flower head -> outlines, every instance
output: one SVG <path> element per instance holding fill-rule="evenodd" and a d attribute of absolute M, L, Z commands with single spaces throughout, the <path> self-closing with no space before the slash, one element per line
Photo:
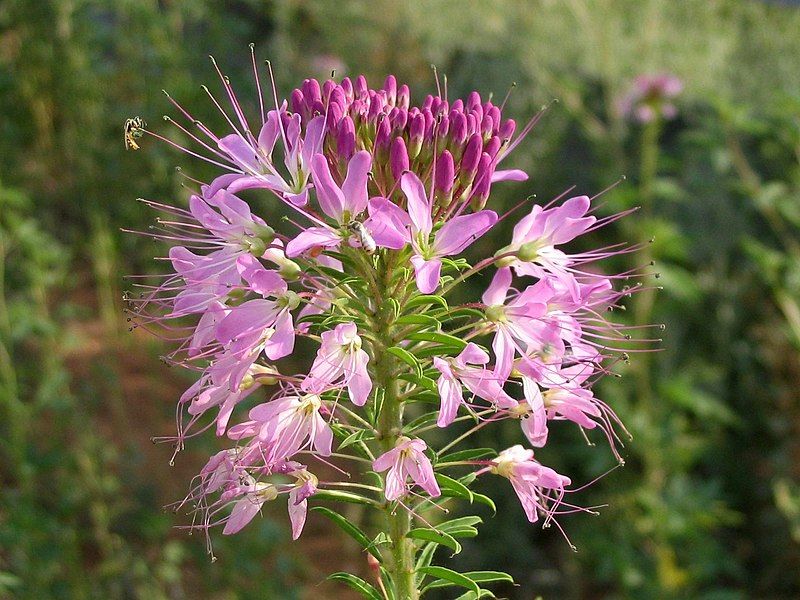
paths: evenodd
<path fill-rule="evenodd" d="M 385 496 L 388 501 L 396 500 L 406 495 L 409 491 L 408 478 L 424 490 L 432 497 L 438 497 L 441 493 L 435 478 L 432 466 L 424 452 L 428 446 L 422 439 L 412 439 L 402 436 L 397 441 L 395 447 L 378 457 L 371 465 L 376 472 L 388 471 L 386 478 Z"/>
<path fill-rule="evenodd" d="M 545 515 L 548 520 L 553 517 L 564 495 L 564 488 L 571 483 L 570 479 L 539 463 L 533 459 L 534 454 L 532 450 L 527 450 L 518 444 L 503 451 L 492 463 L 491 471 L 509 480 L 522 505 L 528 520 L 533 523 L 537 521 L 540 515 Z"/>

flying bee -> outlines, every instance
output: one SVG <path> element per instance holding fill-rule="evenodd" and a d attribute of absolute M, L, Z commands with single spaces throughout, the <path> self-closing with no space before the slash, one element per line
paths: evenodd
<path fill-rule="evenodd" d="M 143 128 L 147 125 L 142 118 L 137 116 L 131 119 L 126 119 L 124 126 L 124 137 L 126 149 L 137 150 L 140 148 L 136 140 L 142 137 L 143 133 Z"/>
<path fill-rule="evenodd" d="M 374 240 L 363 223 L 353 220 L 348 223 L 347 227 L 357 238 L 361 246 L 367 254 L 374 254 L 377 247 Z"/>

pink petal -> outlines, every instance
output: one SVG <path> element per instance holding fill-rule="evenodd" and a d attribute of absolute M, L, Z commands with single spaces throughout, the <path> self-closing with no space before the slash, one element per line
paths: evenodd
<path fill-rule="evenodd" d="M 391 202 L 383 198 L 373 198 L 369 203 L 369 210 L 370 216 L 364 223 L 378 246 L 394 249 L 402 249 L 410 240 L 407 228 L 403 224 L 402 217 L 408 220 L 408 215 Z"/>
<path fill-rule="evenodd" d="M 510 374 L 512 369 L 513 358 L 515 353 L 515 348 L 509 335 L 504 330 L 498 330 L 493 341 L 493 348 L 496 362 L 494 372 L 499 381 L 505 382 Z"/>
<path fill-rule="evenodd" d="M 321 151 L 323 138 L 324 138 L 326 126 L 326 121 L 324 116 L 317 116 L 310 121 L 307 125 L 301 154 L 304 164 L 309 164 L 313 156 Z"/>
<path fill-rule="evenodd" d="M 316 189 L 317 200 L 321 208 L 326 215 L 336 220 L 337 222 L 341 220 L 342 212 L 345 204 L 345 200 L 342 191 L 334 181 L 331 175 L 327 159 L 323 154 L 315 154 L 311 161 L 311 170 Z"/>
<path fill-rule="evenodd" d="M 401 176 L 401 187 L 407 199 L 408 212 L 416 232 L 428 235 L 432 229 L 431 208 L 423 185 L 417 175 L 411 172 L 407 172 Z"/>
<path fill-rule="evenodd" d="M 259 149 L 263 151 L 266 155 L 271 156 L 277 139 L 280 134 L 280 130 L 279 117 L 277 111 L 273 110 L 268 113 L 266 121 L 262 127 L 258 137 L 258 141 Z"/>
<path fill-rule="evenodd" d="M 308 501 L 304 499 L 298 502 L 297 498 L 300 488 L 295 488 L 289 492 L 288 504 L 287 507 L 292 529 L 292 539 L 297 540 L 300 536 L 304 527 L 307 515 L 307 511 Z"/>
<path fill-rule="evenodd" d="M 381 472 L 390 468 L 395 461 L 400 451 L 400 448 L 395 448 L 386 452 L 373 461 L 372 466 L 373 470 L 377 472 Z"/>
<path fill-rule="evenodd" d="M 252 147 L 239 134 L 230 134 L 220 139 L 217 146 L 224 152 L 230 156 L 234 163 L 235 163 L 246 171 L 259 171 L 259 163 L 258 158 Z"/>
<path fill-rule="evenodd" d="M 478 364 L 482 365 L 488 363 L 490 359 L 488 353 L 471 341 L 458 356 L 457 359 L 464 364 Z"/>
<path fill-rule="evenodd" d="M 223 535 L 229 535 L 237 533 L 247 525 L 258 513 L 264 501 L 249 495 L 236 502 L 229 518 L 223 530 Z"/>
<path fill-rule="evenodd" d="M 528 179 L 528 175 L 524 171 L 516 169 L 511 169 L 509 170 L 498 170 L 493 173 L 491 180 L 492 183 L 506 181 L 524 181 Z"/>
<path fill-rule="evenodd" d="M 441 266 L 441 261 L 438 259 L 425 260 L 421 257 L 417 255 L 411 257 L 411 261 L 415 269 L 416 281 L 419 291 L 424 294 L 431 294 L 437 289 L 439 282 Z"/>
<path fill-rule="evenodd" d="M 372 163 L 372 158 L 369 152 L 362 150 L 353 155 L 348 164 L 348 168 L 347 175 L 342 185 L 343 201 L 343 210 L 349 211 L 352 219 L 366 209 L 368 200 L 367 187 L 368 173 Z"/>
<path fill-rule="evenodd" d="M 288 243 L 286 247 L 286 256 L 290 258 L 296 257 L 313 248 L 318 247 L 335 247 L 339 245 L 341 240 L 337 232 L 327 228 L 319 227 L 311 227 L 302 232 Z"/>
<path fill-rule="evenodd" d="M 477 213 L 459 216 L 447 222 L 436 234 L 433 246 L 435 253 L 439 256 L 451 256 L 461 252 L 490 229 L 499 220 L 497 215 L 494 211 L 485 210 Z"/>
<path fill-rule="evenodd" d="M 484 293 L 482 297 L 482 301 L 485 305 L 490 306 L 499 305 L 504 303 L 512 280 L 512 275 L 509 267 L 503 267 L 496 272 L 490 285 Z"/>
<path fill-rule="evenodd" d="M 356 366 L 355 372 L 348 382 L 348 391 L 352 402 L 357 406 L 363 406 L 366 402 L 372 389 L 373 385 L 367 369 L 367 364 L 369 359 L 367 354 L 364 350 L 359 350 L 355 358 Z"/>
<path fill-rule="evenodd" d="M 330 456 L 332 450 L 333 434 L 331 429 L 321 416 L 318 413 L 315 417 L 315 432 L 313 444 L 318 453 L 323 456 Z"/>
<path fill-rule="evenodd" d="M 461 385 L 454 377 L 445 375 L 443 372 L 437 381 L 437 386 L 441 400 L 441 405 L 437 422 L 438 427 L 446 427 L 452 423 L 456 416 L 459 408 L 463 402 L 463 393 Z M 433 359 L 436 361 L 438 357 Z"/>
<path fill-rule="evenodd" d="M 294 349 L 295 337 L 292 317 L 288 310 L 283 310 L 278 317 L 274 325 L 275 331 L 269 339 L 264 345 L 264 354 L 271 360 L 275 360 L 290 355 Z"/>
<path fill-rule="evenodd" d="M 207 186 L 200 187 L 204 197 L 213 197 L 219 190 L 228 188 L 232 183 L 244 177 L 238 173 L 230 173 L 228 174 L 222 175 L 216 178 Z"/>

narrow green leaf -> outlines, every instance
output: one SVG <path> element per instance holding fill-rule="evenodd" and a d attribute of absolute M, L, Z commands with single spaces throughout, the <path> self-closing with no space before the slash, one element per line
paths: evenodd
<path fill-rule="evenodd" d="M 374 434 L 368 431 L 364 430 L 358 430 L 347 435 L 338 446 L 339 450 L 343 449 L 350 445 L 355 443 L 360 442 L 368 441 L 374 439 Z"/>
<path fill-rule="evenodd" d="M 444 580 L 452 584 L 463 587 L 472 591 L 476 594 L 480 594 L 480 589 L 476 583 L 464 575 L 447 568 L 438 566 L 429 566 L 419 569 L 419 572 Z"/>
<path fill-rule="evenodd" d="M 479 600 L 482 598 L 494 598 L 496 597 L 491 591 L 487 590 L 481 589 L 478 595 L 474 593 L 475 592 L 470 591 L 457 597 L 455 600 Z"/>
<path fill-rule="evenodd" d="M 357 576 L 344 572 L 337 572 L 328 576 L 328 579 L 340 581 L 357 591 L 365 597 L 371 600 L 383 600 L 383 598 L 379 592 L 373 586 Z"/>
<path fill-rule="evenodd" d="M 429 412 L 415 419 L 404 427 L 403 428 L 403 433 L 413 433 L 416 429 L 432 424 L 437 420 L 438 416 L 438 412 Z"/>
<path fill-rule="evenodd" d="M 368 550 L 374 557 L 380 561 L 382 560 L 381 554 L 373 545 L 371 541 L 362 530 L 338 513 L 325 507 L 315 506 L 310 510 L 319 512 L 331 520 L 358 543 L 363 548 Z"/>
<path fill-rule="evenodd" d="M 438 393 L 430 391 L 421 391 L 415 393 L 407 398 L 405 403 L 421 403 L 440 405 L 441 401 L 440 395 Z"/>
<path fill-rule="evenodd" d="M 436 295 L 417 295 L 409 300 L 405 305 L 407 310 L 411 310 L 417 307 L 426 305 L 437 304 L 447 311 L 449 308 L 445 299 Z"/>
<path fill-rule="evenodd" d="M 415 567 L 415 569 L 418 573 L 423 567 L 426 567 L 430 565 L 432 561 L 437 545 L 436 543 L 427 543 L 419 554 Z"/>
<path fill-rule="evenodd" d="M 406 337 L 410 340 L 419 341 L 425 341 L 437 343 L 443 346 L 457 348 L 462 351 L 468 343 L 457 337 L 448 334 L 436 332 L 419 332 L 410 334 Z"/>
<path fill-rule="evenodd" d="M 453 537 L 447 533 L 428 528 L 417 528 L 407 532 L 407 537 L 443 545 L 453 550 L 454 554 L 460 553 L 462 548 L 459 542 Z"/>
<path fill-rule="evenodd" d="M 408 365 L 415 369 L 417 376 L 421 378 L 423 375 L 422 367 L 419 362 L 415 357 L 415 356 L 408 351 L 399 347 L 395 346 L 387 349 L 387 352 L 401 360 Z"/>
<path fill-rule="evenodd" d="M 514 580 L 512 576 L 504 572 L 496 571 L 470 571 L 462 574 L 477 583 L 483 583 L 503 581 L 504 582 L 514 583 Z"/>
<path fill-rule="evenodd" d="M 313 498 L 317 500 L 326 500 L 342 502 L 354 504 L 369 505 L 374 506 L 375 501 L 355 493 L 336 490 L 324 490 L 320 489 L 314 494 Z"/>
<path fill-rule="evenodd" d="M 454 519 L 437 525 L 437 529 L 446 533 L 456 538 L 463 537 L 477 537 L 478 531 L 474 526 L 483 522 L 481 518 L 477 516 L 466 516 L 460 518 Z"/>
<path fill-rule="evenodd" d="M 458 481 L 440 473 L 436 473 L 435 477 L 442 491 L 443 495 L 448 495 L 456 497 L 460 497 L 466 499 L 471 503 L 474 501 L 474 493 L 464 485 Z"/>
<path fill-rule="evenodd" d="M 416 374 L 406 373 L 399 375 L 399 379 L 413 383 L 433 393 L 438 393 L 438 389 L 435 382 L 430 378 L 423 376 L 419 376 Z"/>
<path fill-rule="evenodd" d="M 402 316 L 396 319 L 395 323 L 402 326 L 409 325 L 419 325 L 427 327 L 432 327 L 438 330 L 441 326 L 440 321 L 428 315 L 416 314 L 411 314 Z"/>
<path fill-rule="evenodd" d="M 474 501 L 485 505 L 491 508 L 492 511 L 495 515 L 497 511 L 494 501 L 489 497 L 485 495 L 473 492 Z"/>

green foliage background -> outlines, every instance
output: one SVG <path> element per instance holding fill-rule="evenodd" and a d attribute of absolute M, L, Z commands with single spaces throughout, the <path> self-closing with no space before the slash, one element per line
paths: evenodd
<path fill-rule="evenodd" d="M 272 60 L 284 95 L 305 77 L 365 73 L 376 86 L 389 71 L 410 84 L 417 100 L 434 87 L 430 63 L 446 74 L 451 98 L 474 89 L 500 96 L 516 81 L 506 112 L 521 120 L 554 98 L 558 99 L 513 160 L 533 176 L 525 185 L 497 186 L 493 203 L 509 206 L 532 192 L 545 201 L 571 184 L 590 195 L 626 176 L 606 197 L 607 211 L 643 207 L 629 222 L 604 230 L 597 244 L 655 239 L 630 267 L 654 259 L 664 291 L 633 298 L 629 319 L 665 324 L 663 352 L 635 357 L 601 391 L 635 435 L 625 450 L 627 465 L 601 479 L 577 499 L 582 505 L 607 504 L 599 516 L 564 518 L 563 524 L 579 551 L 573 554 L 558 533 L 526 527 L 514 497 L 502 496 L 498 514 L 457 560 L 458 568 L 504 568 L 521 584 L 501 592 L 510 598 L 794 598 L 800 593 L 800 164 L 800 12 L 788 4 L 711 0 L 449 0 L 328 2 L 323 0 L 4 0 L 0 10 L 0 598 L 346 598 L 344 590 L 321 582 L 333 569 L 367 572 L 364 558 L 314 518 L 300 543 L 290 544 L 283 512 L 275 509 L 233 540 L 216 538 L 217 564 L 208 562 L 203 541 L 174 528 L 185 519 L 159 510 L 180 497 L 215 440 L 199 441 L 170 468 L 168 447 L 150 445 L 150 436 L 171 431 L 175 399 L 188 382 L 159 363 L 160 343 L 141 332 L 127 333 L 122 308 L 123 274 L 156 270 L 152 258 L 165 250 L 118 228 L 146 228 L 151 218 L 135 197 L 185 202 L 175 164 L 203 180 L 206 168 L 146 138 L 141 152 L 124 152 L 121 129 L 125 118 L 139 114 L 156 129 L 169 106 L 160 90 L 165 87 L 209 124 L 218 119 L 199 85 L 215 83 L 207 55 L 215 55 L 252 109 L 255 105 L 247 44 Z M 673 72 L 685 82 L 677 120 L 644 127 L 626 121 L 616 108 L 637 74 Z M 580 482 L 588 482 L 613 464 L 604 447 L 588 448 L 578 434 L 562 429 L 540 458 Z M 512 427 L 485 442 L 514 444 L 519 432 Z"/>

